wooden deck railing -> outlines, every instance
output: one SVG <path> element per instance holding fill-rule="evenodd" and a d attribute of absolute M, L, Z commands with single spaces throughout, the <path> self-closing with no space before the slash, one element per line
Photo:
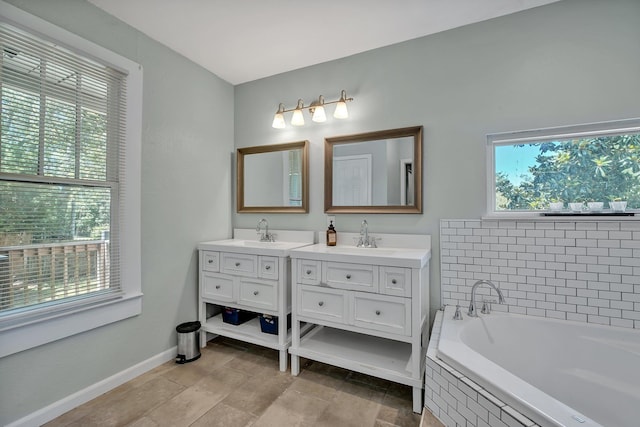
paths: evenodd
<path fill-rule="evenodd" d="M 109 283 L 109 240 L 92 240 L 50 244 L 38 244 L 0 247 L 0 310 L 10 309 L 87 293 L 106 288 Z"/>

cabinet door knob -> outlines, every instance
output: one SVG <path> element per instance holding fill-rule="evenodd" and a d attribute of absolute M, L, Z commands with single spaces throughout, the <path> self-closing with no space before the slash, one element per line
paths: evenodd
<path fill-rule="evenodd" d="M 215 289 L 219 289 L 222 287 L 220 285 L 216 285 L 215 288 Z"/>
<path fill-rule="evenodd" d="M 306 270 L 306 274 L 309 275 L 313 272 L 310 270 Z"/>
<path fill-rule="evenodd" d="M 235 265 L 237 267 L 241 266 L 240 265 L 240 262 L 236 262 Z"/>
<path fill-rule="evenodd" d="M 258 292 L 257 290 L 253 292 L 253 295 L 256 296 L 259 294 L 259 290 Z"/>
<path fill-rule="evenodd" d="M 375 314 L 379 316 L 381 313 L 381 311 L 380 310 L 376 310 L 375 313 Z"/>
<path fill-rule="evenodd" d="M 397 280 L 396 279 L 392 279 L 391 282 L 391 283 L 395 285 L 396 283 L 397 285 Z"/>
<path fill-rule="evenodd" d="M 323 301 L 319 301 L 318 304 L 319 306 L 323 306 L 324 304 L 324 302 Z"/>
<path fill-rule="evenodd" d="M 265 268 L 266 270 L 270 270 L 271 268 L 271 266 L 270 265 L 266 265 Z"/>
<path fill-rule="evenodd" d="M 346 279 L 351 279 L 351 275 L 349 274 L 347 274 L 346 277 Z"/>
<path fill-rule="evenodd" d="M 213 262 L 213 259 L 209 259 L 208 262 L 210 264 L 214 263 Z"/>

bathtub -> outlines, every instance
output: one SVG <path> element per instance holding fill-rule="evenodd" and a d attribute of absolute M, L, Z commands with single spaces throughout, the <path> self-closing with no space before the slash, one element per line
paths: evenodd
<path fill-rule="evenodd" d="M 437 357 L 540 426 L 587 427 L 640 427 L 640 331 L 637 330 L 494 312 L 477 318 L 470 318 L 463 309 L 463 320 L 453 320 L 454 307 L 447 306 L 444 313 L 437 346 Z"/>

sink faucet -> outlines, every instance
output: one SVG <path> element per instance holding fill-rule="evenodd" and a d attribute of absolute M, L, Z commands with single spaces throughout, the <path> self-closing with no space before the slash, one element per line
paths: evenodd
<path fill-rule="evenodd" d="M 261 235 L 259 240 L 262 242 L 275 242 L 275 236 L 269 232 L 267 219 L 263 218 L 258 222 L 256 229 L 256 232 Z M 263 233 L 261 233 L 261 228 L 264 224 L 265 229 Z"/>
<path fill-rule="evenodd" d="M 476 282 L 472 287 L 471 296 L 471 300 L 468 312 L 469 317 L 478 317 L 476 309 L 475 296 L 476 288 L 483 284 L 486 284 L 493 288 L 497 292 L 498 296 L 498 304 L 506 304 L 502 291 L 498 288 L 495 284 L 488 280 L 480 280 Z"/>
<path fill-rule="evenodd" d="M 377 247 L 375 242 L 377 238 L 373 237 L 370 237 L 368 231 L 368 223 L 366 219 L 361 222 L 360 236 L 356 247 L 369 248 L 375 248 Z"/>

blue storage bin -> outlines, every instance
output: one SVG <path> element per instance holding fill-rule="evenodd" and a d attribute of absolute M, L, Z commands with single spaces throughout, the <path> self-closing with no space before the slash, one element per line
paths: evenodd
<path fill-rule="evenodd" d="M 223 322 L 235 325 L 239 325 L 248 321 L 256 317 L 257 315 L 256 313 L 229 307 L 224 307 L 222 312 Z"/>
<path fill-rule="evenodd" d="M 261 314 L 260 317 L 261 332 L 265 333 L 277 335 L 278 333 L 278 317 L 265 314 Z M 287 329 L 291 328 L 291 314 L 288 314 L 287 319 Z"/>

